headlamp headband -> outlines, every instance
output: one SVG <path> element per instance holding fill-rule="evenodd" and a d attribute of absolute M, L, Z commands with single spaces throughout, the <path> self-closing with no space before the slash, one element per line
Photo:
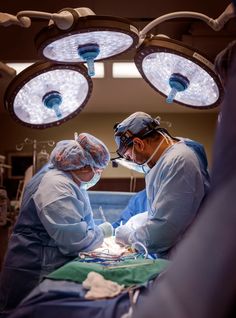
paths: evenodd
<path fill-rule="evenodd" d="M 146 127 L 142 129 L 142 130 L 135 134 L 134 134 L 129 130 L 127 130 L 123 132 L 117 132 L 119 123 L 116 123 L 114 126 L 115 136 L 119 136 L 120 138 L 120 146 L 118 150 L 116 151 L 119 156 L 123 156 L 124 153 L 129 146 L 132 145 L 133 139 L 136 137 L 142 139 L 152 133 L 152 132 L 160 130 L 160 123 L 157 119 L 153 119 L 150 123 L 147 123 Z"/>

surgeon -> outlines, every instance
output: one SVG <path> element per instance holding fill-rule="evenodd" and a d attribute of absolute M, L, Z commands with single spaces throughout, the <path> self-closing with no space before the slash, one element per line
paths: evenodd
<path fill-rule="evenodd" d="M 58 142 L 51 154 L 49 163 L 35 175 L 27 185 L 23 197 L 20 214 L 11 237 L 2 272 L 0 286 L 0 312 L 12 309 L 37 285 L 44 276 L 76 257 L 80 251 L 87 251 L 95 249 L 102 244 L 104 237 L 112 235 L 112 225 L 106 222 L 97 227 L 94 223 L 89 198 L 86 190 L 98 182 L 102 172 L 108 164 L 110 157 L 108 150 L 104 143 L 95 137 L 87 133 L 81 133 L 76 140 L 69 140 Z"/>
<path fill-rule="evenodd" d="M 196 142 L 188 139 L 172 137 L 165 128 L 161 128 L 158 120 L 143 112 L 136 112 L 131 115 L 120 123 L 115 125 L 115 140 L 118 148 L 117 152 L 119 156 L 131 161 L 137 165 L 137 171 L 142 170 L 145 174 L 146 191 L 148 200 L 148 212 L 143 214 L 143 221 L 138 218 L 139 226 L 135 226 L 135 221 L 129 220 L 126 225 L 121 226 L 116 229 L 116 241 L 121 244 L 125 245 L 127 244 L 131 245 L 136 242 L 140 242 L 145 246 L 149 253 L 155 253 L 157 257 L 168 258 L 172 250 L 182 237 L 196 216 L 200 205 L 204 198 L 209 187 L 209 176 L 207 168 L 207 160 L 203 146 Z"/>

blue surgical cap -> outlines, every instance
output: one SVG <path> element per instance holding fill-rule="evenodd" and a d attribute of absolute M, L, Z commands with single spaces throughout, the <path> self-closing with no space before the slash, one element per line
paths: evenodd
<path fill-rule="evenodd" d="M 143 112 L 135 112 L 128 117 L 120 123 L 115 127 L 115 140 L 119 150 L 124 144 L 127 144 L 127 140 L 129 140 L 129 136 L 130 134 L 130 138 L 137 136 L 141 137 L 153 130 L 154 125 L 155 127 L 159 126 L 160 124 L 158 120 L 153 118 L 148 114 Z M 141 136 L 138 135 L 141 134 Z"/>
<path fill-rule="evenodd" d="M 67 140 L 58 142 L 51 154 L 50 159 L 53 165 L 57 168 L 64 171 L 80 169 L 81 168 L 88 165 L 93 167 L 98 168 L 104 169 L 108 164 L 110 159 L 110 155 L 108 150 L 104 143 L 95 137 L 87 133 L 81 133 L 77 138 L 77 140 Z"/>

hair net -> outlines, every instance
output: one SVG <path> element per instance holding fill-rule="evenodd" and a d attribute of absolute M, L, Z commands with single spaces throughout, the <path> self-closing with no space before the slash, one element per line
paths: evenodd
<path fill-rule="evenodd" d="M 233 41 L 223 50 L 216 56 L 215 63 L 215 67 L 216 71 L 222 79 L 223 80 L 227 80 L 228 74 L 228 70 L 230 69 L 232 60 L 236 53 L 236 41 Z"/>
<path fill-rule="evenodd" d="M 58 142 L 51 154 L 50 159 L 53 165 L 57 168 L 64 171 L 73 170 L 79 169 L 87 165 L 98 168 L 104 168 L 107 166 L 110 159 L 109 151 L 103 142 L 91 135 L 86 133 L 81 133 L 77 138 L 77 140 L 67 140 Z"/>
<path fill-rule="evenodd" d="M 91 165 L 90 163 L 88 164 L 94 167 L 101 168 L 105 168 L 108 164 L 110 160 L 110 154 L 108 149 L 104 143 L 100 140 L 92 135 L 87 133 L 82 133 L 78 135 L 77 141 L 87 153 L 91 156 L 92 161 Z"/>
<path fill-rule="evenodd" d="M 131 137 L 138 136 L 140 134 L 143 136 L 148 133 L 152 131 L 153 131 L 154 127 L 158 127 L 161 123 L 156 119 L 152 118 L 149 114 L 142 112 L 135 112 L 127 118 L 120 123 L 115 126 L 115 140 L 118 147 L 118 148 L 122 148 L 122 144 L 128 144 L 129 142 L 128 137 L 129 139 L 129 133 Z M 125 136 L 126 131 L 127 132 L 127 136 Z"/>

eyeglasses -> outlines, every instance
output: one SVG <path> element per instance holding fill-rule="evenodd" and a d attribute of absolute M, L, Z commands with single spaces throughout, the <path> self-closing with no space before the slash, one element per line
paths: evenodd
<path fill-rule="evenodd" d="M 125 145 L 121 145 L 119 149 L 116 150 L 116 152 L 120 159 L 121 158 L 125 158 L 126 160 L 130 160 L 128 159 L 126 159 L 124 155 L 125 155 L 125 154 L 129 148 L 133 145 L 133 142 L 132 141 L 130 142 L 129 143 Z"/>

